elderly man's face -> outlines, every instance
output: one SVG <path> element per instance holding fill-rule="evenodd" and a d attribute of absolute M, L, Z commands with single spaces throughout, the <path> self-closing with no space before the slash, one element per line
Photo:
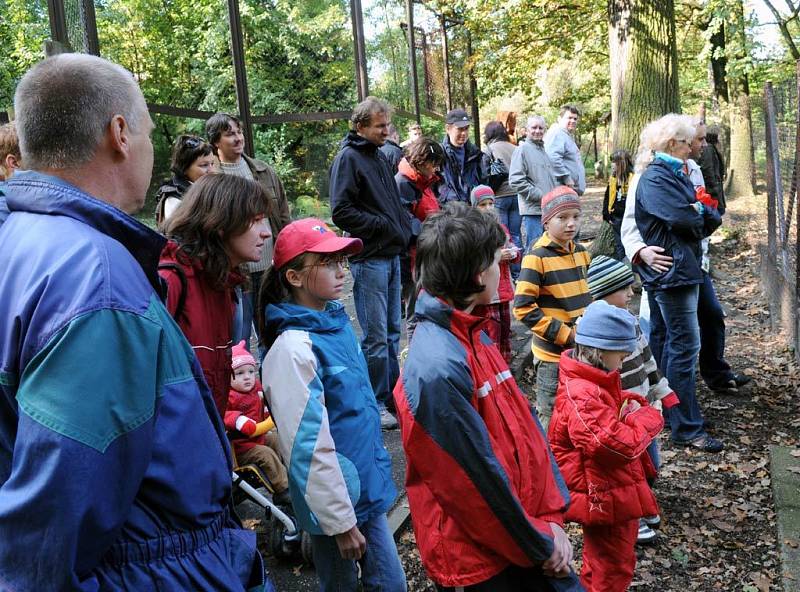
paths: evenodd
<path fill-rule="evenodd" d="M 699 124 L 696 129 L 696 134 L 690 145 L 690 155 L 689 157 L 695 160 L 699 159 L 703 150 L 707 145 L 706 134 L 706 126 L 703 124 Z"/>
<path fill-rule="evenodd" d="M 559 125 L 564 129 L 570 133 L 572 133 L 576 130 L 579 117 L 577 113 L 567 110 L 559 118 Z"/>
<path fill-rule="evenodd" d="M 535 119 L 530 121 L 529 121 L 527 129 L 527 138 L 532 141 L 542 141 L 543 137 L 545 133 L 545 125 L 543 120 L 539 119 Z"/>
<path fill-rule="evenodd" d="M 469 126 L 465 126 L 459 127 L 454 124 L 446 124 L 446 132 L 451 145 L 457 148 L 464 146 L 468 139 L 469 135 Z"/>

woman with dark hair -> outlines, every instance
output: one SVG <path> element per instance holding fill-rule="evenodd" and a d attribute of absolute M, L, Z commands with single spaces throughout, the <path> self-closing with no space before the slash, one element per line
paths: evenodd
<path fill-rule="evenodd" d="M 625 250 L 621 238 L 621 229 L 630 183 L 634 173 L 633 161 L 631 155 L 627 150 L 620 149 L 613 152 L 611 156 L 612 166 L 612 172 L 606 189 L 602 214 L 604 220 L 611 225 L 615 235 L 615 253 L 614 258 L 620 261 L 625 261 Z"/>
<path fill-rule="evenodd" d="M 488 183 L 495 192 L 495 203 L 494 207 L 500 221 L 508 230 L 515 246 L 521 249 L 521 219 L 517 195 L 508 182 L 508 172 L 511 166 L 512 157 L 516 147 L 511 141 L 505 126 L 500 121 L 492 121 L 487 124 L 484 131 L 485 153 L 490 162 L 485 166 L 485 170 L 492 171 L 491 161 L 500 161 L 505 167 L 505 179 L 496 186 L 491 181 L 491 175 Z M 512 264 L 511 271 L 514 280 L 519 274 L 520 264 Z"/>
<path fill-rule="evenodd" d="M 199 137 L 192 135 L 182 135 L 177 138 L 172 151 L 170 169 L 173 177 L 163 183 L 156 193 L 157 201 L 155 217 L 159 229 L 163 229 L 165 223 L 179 205 L 184 194 L 191 184 L 212 171 L 214 164 L 212 146 Z"/>
<path fill-rule="evenodd" d="M 271 235 L 268 217 L 271 203 L 258 183 L 235 176 L 212 174 L 202 178 L 192 185 L 166 225 L 165 234 L 170 239 L 161 254 L 159 273 L 168 284 L 167 307 L 196 353 L 220 415 L 224 417 L 230 384 L 232 333 L 235 304 L 234 289 L 247 278 L 239 268 L 243 263 L 260 259 L 264 243 Z"/>
<path fill-rule="evenodd" d="M 444 164 L 445 158 L 444 150 L 438 142 L 422 137 L 405 147 L 405 157 L 400 161 L 395 179 L 403 203 L 413 215 L 412 224 L 412 238 L 408 253 L 401 261 L 402 300 L 405 304 L 407 337 L 410 341 L 415 326 L 414 313 L 417 292 L 413 276 L 416 236 L 420 233 L 421 224 L 430 214 L 440 209 L 438 198 L 433 187 L 440 179 L 437 173 Z"/>

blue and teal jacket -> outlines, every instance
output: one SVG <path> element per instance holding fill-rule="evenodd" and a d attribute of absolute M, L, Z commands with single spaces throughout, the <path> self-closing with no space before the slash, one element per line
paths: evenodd
<path fill-rule="evenodd" d="M 33 172 L 16 173 L 4 188 L 11 213 L 0 233 L 0 427 L 0 590 L 101 590 L 238 591 L 265 584 L 262 565 L 255 548 L 255 534 L 240 528 L 230 512 L 231 460 L 224 429 L 193 351 L 161 302 L 157 265 L 164 239 L 128 215 L 57 178 Z"/>
<path fill-rule="evenodd" d="M 323 312 L 294 304 L 268 305 L 265 312 L 268 332 L 278 336 L 265 357 L 262 369 L 262 382 L 270 411 L 278 429 L 281 452 L 288 465 L 289 487 L 295 513 L 302 528 L 313 534 L 333 535 L 342 533 L 388 510 L 396 498 L 397 492 L 391 476 L 391 461 L 382 439 L 378 407 L 370 382 L 366 363 L 346 311 L 340 302 L 331 301 Z"/>

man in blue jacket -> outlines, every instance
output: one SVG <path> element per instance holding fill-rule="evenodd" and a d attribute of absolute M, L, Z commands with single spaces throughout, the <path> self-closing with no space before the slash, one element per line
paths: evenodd
<path fill-rule="evenodd" d="M 330 199 L 333 222 L 341 229 L 362 240 L 364 249 L 349 260 L 354 282 L 353 294 L 357 317 L 362 331 L 362 350 L 366 358 L 371 383 L 381 410 L 381 424 L 384 429 L 395 429 L 398 421 L 388 411 L 393 408 L 392 391 L 399 375 L 398 359 L 401 322 L 401 284 L 399 256 L 407 251 L 411 235 L 410 215 L 403 206 L 388 159 L 379 149 L 387 141 L 391 109 L 387 103 L 374 97 L 368 97 L 356 106 L 351 117 L 352 129 L 344 139 L 331 167 L 330 180 Z"/>
<path fill-rule="evenodd" d="M 15 92 L 16 126 L 27 171 L 16 173 L 5 188 L 10 214 L 0 234 L 0 440 L 0 590 L 156 590 L 235 591 L 265 589 L 264 569 L 255 547 L 255 533 L 242 530 L 231 513 L 231 461 L 223 426 L 193 351 L 162 304 L 157 262 L 165 239 L 129 215 L 143 206 L 153 166 L 152 122 L 143 97 L 131 74 L 115 64 L 90 55 L 62 54 L 37 63 L 21 80 Z"/>
<path fill-rule="evenodd" d="M 446 157 L 441 173 L 443 179 L 438 189 L 440 203 L 444 204 L 451 201 L 458 201 L 469 204 L 469 197 L 473 188 L 485 182 L 485 173 L 482 163 L 483 153 L 469 139 L 469 131 L 472 121 L 463 109 L 453 109 L 446 114 L 446 134 L 442 144 Z"/>

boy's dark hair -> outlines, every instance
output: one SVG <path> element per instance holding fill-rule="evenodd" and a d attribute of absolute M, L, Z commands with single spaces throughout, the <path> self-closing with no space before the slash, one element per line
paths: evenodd
<path fill-rule="evenodd" d="M 577 106 L 573 104 L 565 104 L 560 107 L 560 111 L 559 116 L 561 116 L 568 111 L 576 115 L 580 116 L 581 114 Z"/>
<path fill-rule="evenodd" d="M 231 130 L 233 123 L 241 130 L 242 128 L 241 121 L 236 117 L 226 113 L 216 113 L 209 118 L 205 124 L 205 130 L 208 141 L 214 148 L 215 155 L 216 153 L 216 145 L 219 141 L 223 133 Z"/>
<path fill-rule="evenodd" d="M 484 291 L 485 287 L 477 281 L 477 276 L 492 264 L 497 250 L 505 244 L 506 236 L 500 224 L 492 217 L 461 203 L 448 203 L 442 211 L 428 217 L 422 225 L 422 230 L 417 240 L 416 271 L 421 287 L 434 296 L 451 300 L 457 309 L 465 309 L 476 295 Z"/>
<path fill-rule="evenodd" d="M 173 147 L 171 158 L 170 170 L 177 175 L 186 176 L 186 172 L 198 158 L 212 154 L 212 146 L 200 137 L 192 135 L 181 135 L 177 139 Z"/>

